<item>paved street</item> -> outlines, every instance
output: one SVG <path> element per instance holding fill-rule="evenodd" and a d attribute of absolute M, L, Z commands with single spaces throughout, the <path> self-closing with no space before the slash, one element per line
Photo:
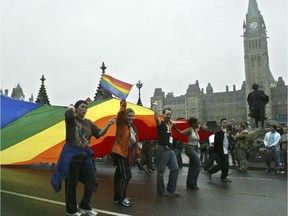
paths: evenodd
<path fill-rule="evenodd" d="M 99 187 L 97 193 L 93 195 L 92 205 L 99 213 L 98 215 L 165 215 L 193 215 L 218 216 L 229 215 L 246 216 L 253 215 L 282 216 L 287 215 L 287 180 L 286 175 L 273 173 L 267 174 L 262 171 L 253 170 L 246 173 L 239 173 L 231 168 L 229 176 L 233 183 L 221 183 L 219 179 L 219 174 L 214 174 L 211 183 L 202 173 L 199 177 L 199 191 L 188 191 L 185 186 L 188 167 L 184 167 L 179 171 L 178 186 L 178 191 L 183 196 L 179 198 L 171 197 L 161 197 L 156 194 L 156 172 L 150 178 L 136 168 L 133 168 L 133 177 L 128 189 L 128 194 L 133 204 L 131 208 L 123 207 L 112 203 L 113 195 L 113 181 L 114 167 L 109 163 L 97 162 Z M 39 165 L 19 166 L 2 166 L 1 169 L 1 210 L 2 216 L 13 216 L 17 215 L 28 216 L 65 215 L 64 190 L 56 194 L 53 190 L 49 183 L 51 177 L 54 169 L 53 165 L 37 164 Z M 79 183 L 78 201 L 81 197 L 83 189 L 82 184 Z M 166 183 L 168 175 L 167 169 L 165 177 Z"/>

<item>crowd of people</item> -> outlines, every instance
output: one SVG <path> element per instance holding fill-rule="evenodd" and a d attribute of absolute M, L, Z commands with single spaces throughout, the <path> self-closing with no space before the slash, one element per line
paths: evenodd
<path fill-rule="evenodd" d="M 137 129 L 133 123 L 135 116 L 134 110 L 126 107 L 127 103 L 123 99 L 120 103 L 120 109 L 116 117 L 109 120 L 104 128 L 100 128 L 91 121 L 85 118 L 88 105 L 86 101 L 80 100 L 73 105 L 69 106 L 65 114 L 66 130 L 66 141 L 57 164 L 51 183 L 56 192 L 61 191 L 61 181 L 65 179 L 66 215 L 75 216 L 85 214 L 92 216 L 98 215 L 92 208 L 90 203 L 93 192 L 97 190 L 96 169 L 94 158 L 94 153 L 90 148 L 90 140 L 92 136 L 98 138 L 104 135 L 116 121 L 116 132 L 112 151 L 109 156 L 115 165 L 114 184 L 114 194 L 113 203 L 131 208 L 132 204 L 126 193 L 132 176 L 131 167 L 136 165 L 149 175 L 156 172 L 156 191 L 159 196 L 172 196 L 177 197 L 181 196 L 177 191 L 177 182 L 179 169 L 183 167 L 182 154 L 183 150 L 189 159 L 189 163 L 186 184 L 187 190 L 200 190 L 197 183 L 201 168 L 210 181 L 214 173 L 221 172 L 220 179 L 224 184 L 232 181 L 228 178 L 229 168 L 229 153 L 231 156 L 232 162 L 239 172 L 247 172 L 247 153 L 249 149 L 248 142 L 249 135 L 246 123 L 232 125 L 224 118 L 220 120 L 220 127 L 209 127 L 202 125 L 196 117 L 187 118 L 188 128 L 180 130 L 172 120 L 172 112 L 171 108 L 165 108 L 162 114 L 163 118 L 160 118 L 156 108 L 156 103 L 152 103 L 151 109 L 153 110 L 158 133 L 158 140 L 150 140 L 139 142 Z M 287 126 L 283 125 L 279 128 L 272 124 L 262 140 L 267 150 L 265 156 L 267 168 L 266 173 L 272 172 L 271 163 L 275 161 L 275 172 L 279 172 L 279 167 L 284 164 L 284 170 L 287 174 Z M 78 180 L 84 184 L 84 194 L 79 206 L 80 212 L 78 212 L 76 198 L 77 184 Z M 188 141 L 184 143 L 175 139 L 172 131 L 186 137 Z M 202 140 L 199 134 L 200 128 L 211 133 L 210 137 Z M 168 183 L 164 183 L 165 168 L 169 168 Z"/>

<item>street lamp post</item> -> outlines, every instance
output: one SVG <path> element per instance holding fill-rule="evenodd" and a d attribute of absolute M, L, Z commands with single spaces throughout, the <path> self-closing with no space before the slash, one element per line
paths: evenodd
<path fill-rule="evenodd" d="M 142 88 L 143 84 L 144 83 L 141 83 L 140 79 L 137 84 L 136 85 L 136 86 L 139 90 L 139 96 L 138 100 L 137 105 L 142 106 L 143 106 L 141 101 L 140 94 L 140 89 Z"/>

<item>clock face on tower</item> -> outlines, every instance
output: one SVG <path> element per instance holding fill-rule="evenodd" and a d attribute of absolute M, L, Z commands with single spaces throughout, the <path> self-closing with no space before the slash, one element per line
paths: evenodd
<path fill-rule="evenodd" d="M 250 25 L 251 30 L 252 29 L 256 29 L 258 27 L 258 23 L 256 22 L 252 22 Z"/>

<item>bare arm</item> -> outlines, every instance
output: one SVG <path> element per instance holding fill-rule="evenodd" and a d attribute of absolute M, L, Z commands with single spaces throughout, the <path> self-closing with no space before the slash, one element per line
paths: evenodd
<path fill-rule="evenodd" d="M 157 111 L 156 104 L 152 104 L 152 109 L 154 112 L 154 118 L 156 122 L 156 125 L 159 126 L 161 122 L 159 118 L 158 112 Z"/>
<path fill-rule="evenodd" d="M 173 124 L 173 128 L 178 132 L 176 133 L 187 135 L 191 134 L 191 130 L 190 127 L 184 130 L 182 130 L 182 131 L 177 128 L 176 124 Z"/>
<path fill-rule="evenodd" d="M 98 135 L 101 136 L 105 135 L 108 130 L 112 124 L 113 125 L 115 122 L 115 118 L 111 118 L 113 119 L 110 119 L 104 128 L 100 131 Z"/>
<path fill-rule="evenodd" d="M 117 115 L 117 123 L 116 120 L 116 117 L 113 118 L 109 120 L 105 127 L 99 132 L 99 136 L 101 136 L 105 135 L 108 130 L 110 127 L 112 125 L 116 122 L 116 126 L 117 125 L 126 123 L 125 122 L 125 114 L 127 103 L 125 100 L 121 100 L 120 103 L 120 109 Z"/>

